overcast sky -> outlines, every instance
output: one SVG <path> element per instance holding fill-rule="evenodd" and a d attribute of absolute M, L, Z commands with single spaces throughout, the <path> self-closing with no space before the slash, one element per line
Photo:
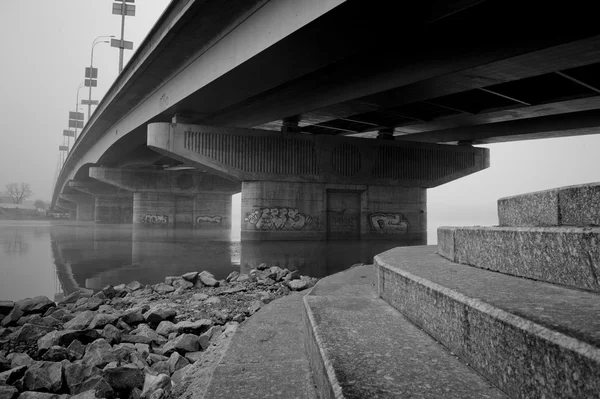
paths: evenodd
<path fill-rule="evenodd" d="M 58 157 L 58 146 L 63 141 L 62 130 L 68 128 L 68 112 L 74 110 L 78 85 L 83 81 L 85 67 L 89 65 L 91 45 L 95 37 L 102 35 L 120 35 L 120 17 L 111 14 L 112 2 L 108 0 L 16 0 L 3 2 L 0 17 L 1 53 L 0 74 L 2 93 L 0 100 L 0 192 L 11 181 L 29 182 L 36 198 L 47 200 L 51 198 Z M 476 224 L 489 225 L 497 223 L 496 200 L 503 196 L 573 184 L 600 181 L 600 135 L 491 145 L 491 167 L 484 171 L 428 191 L 428 217 L 431 244 L 437 226 L 447 224 Z M 136 4 L 136 16 L 126 18 L 125 40 L 133 41 L 135 50 L 168 4 L 169 0 L 137 0 Z M 91 98 L 100 100 L 118 75 L 118 49 L 100 43 L 95 48 L 93 65 L 99 68 L 99 83 Z M 80 98 L 87 98 L 87 88 L 80 90 Z M 132 51 L 126 51 L 125 62 L 131 57 Z"/>

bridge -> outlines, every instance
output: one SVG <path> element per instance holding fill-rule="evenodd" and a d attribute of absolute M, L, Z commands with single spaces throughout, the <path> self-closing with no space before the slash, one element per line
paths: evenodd
<path fill-rule="evenodd" d="M 54 188 L 52 205 L 68 210 L 79 220 L 140 224 L 156 228 L 189 227 L 204 229 L 230 229 L 231 194 L 242 193 L 242 240 L 394 239 L 406 244 L 426 244 L 427 190 L 489 167 L 490 151 L 475 145 L 521 140 L 594 134 L 600 124 L 600 30 L 590 3 L 571 4 L 568 9 L 557 4 L 541 3 L 525 9 L 520 2 L 487 0 L 422 1 L 399 5 L 389 1 L 297 0 L 173 0 L 95 110 L 65 161 Z"/>

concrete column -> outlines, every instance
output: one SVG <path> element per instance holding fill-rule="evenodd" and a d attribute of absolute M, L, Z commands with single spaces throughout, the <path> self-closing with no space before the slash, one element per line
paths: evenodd
<path fill-rule="evenodd" d="M 133 194 L 133 225 L 139 224 L 151 227 L 174 227 L 175 223 L 175 202 L 173 194 L 169 193 L 153 192 L 139 192 Z"/>
<path fill-rule="evenodd" d="M 95 202 L 94 197 L 90 195 L 81 194 L 61 194 L 60 198 L 73 203 L 76 204 L 76 220 L 81 221 L 94 221 L 94 210 Z"/>
<path fill-rule="evenodd" d="M 222 229 L 227 230 L 231 229 L 232 195 L 228 193 L 215 193 L 206 192 L 194 196 L 194 226 L 199 229 L 208 230 Z"/>
<path fill-rule="evenodd" d="M 392 240 L 401 245 L 426 245 L 426 190 L 422 188 L 408 187 L 329 184 L 314 183 L 245 182 L 242 185 L 242 232 L 241 237 L 243 241 L 280 240 L 367 239 Z"/>
<path fill-rule="evenodd" d="M 95 221 L 99 223 L 133 223 L 133 196 L 126 197 L 106 196 L 95 196 Z"/>

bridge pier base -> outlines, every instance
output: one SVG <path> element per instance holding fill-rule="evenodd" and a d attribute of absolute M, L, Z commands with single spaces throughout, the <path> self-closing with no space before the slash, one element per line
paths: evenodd
<path fill-rule="evenodd" d="M 95 201 L 93 196 L 84 194 L 61 194 L 60 198 L 75 204 L 76 205 L 75 214 L 76 215 L 75 219 L 78 221 L 93 221 L 95 212 L 94 208 L 95 206 Z M 73 218 L 73 211 L 71 207 L 70 211 L 71 217 L 71 221 Z"/>
<path fill-rule="evenodd" d="M 426 192 L 425 188 L 409 187 L 320 183 L 261 182 L 243 182 L 242 187 L 242 226 L 241 237 L 243 241 L 278 240 L 368 239 L 392 240 L 405 245 L 426 245 Z"/>
<path fill-rule="evenodd" d="M 140 224 L 155 227 L 174 227 L 175 215 L 175 202 L 172 194 L 159 192 L 138 192 L 133 194 L 133 224 Z"/>
<path fill-rule="evenodd" d="M 95 216 L 94 218 L 97 223 L 133 223 L 133 200 L 132 196 L 127 197 L 105 196 L 95 196 Z"/>

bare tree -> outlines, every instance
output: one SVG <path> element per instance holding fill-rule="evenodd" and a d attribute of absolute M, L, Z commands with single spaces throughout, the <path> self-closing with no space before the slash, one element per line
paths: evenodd
<path fill-rule="evenodd" d="M 26 198 L 30 197 L 33 193 L 28 183 L 23 182 L 19 183 L 14 182 L 6 185 L 6 194 L 11 197 L 15 204 L 21 204 Z"/>

